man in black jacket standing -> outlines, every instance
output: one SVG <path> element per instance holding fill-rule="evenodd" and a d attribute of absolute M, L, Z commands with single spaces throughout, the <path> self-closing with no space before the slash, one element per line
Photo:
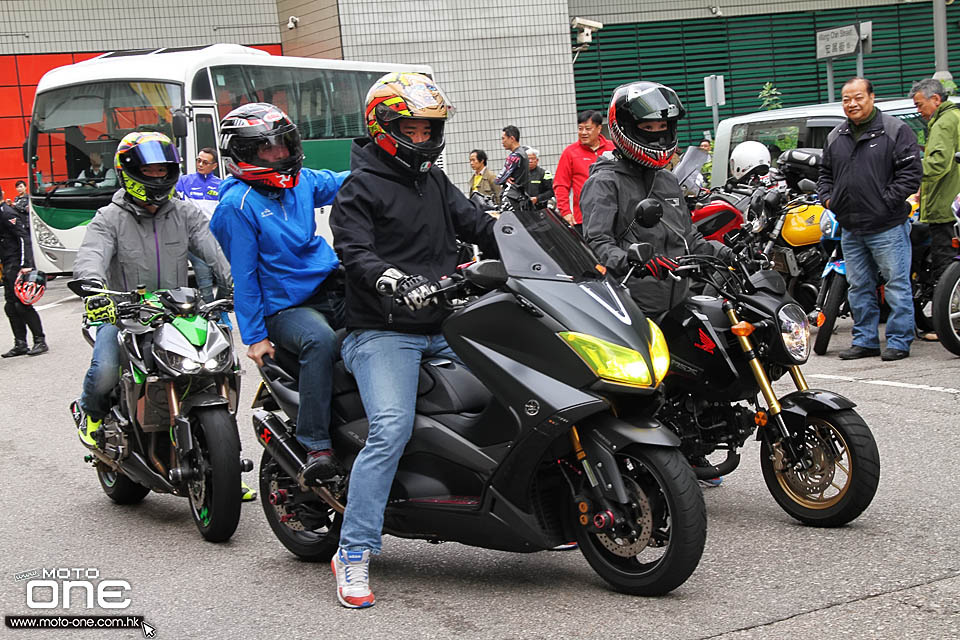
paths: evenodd
<path fill-rule="evenodd" d="M 340 536 L 340 546 L 331 563 L 338 582 L 338 601 L 347 608 L 363 608 L 375 604 L 368 580 L 369 556 L 380 552 L 384 510 L 399 459 L 412 432 L 421 357 L 438 356 L 459 361 L 439 331 L 447 311 L 434 304 L 432 283 L 455 270 L 457 259 L 456 237 L 479 244 L 484 251 L 495 251 L 493 232 L 494 219 L 468 200 L 434 164 L 444 147 L 443 127 L 454 107 L 430 78 L 419 74 L 391 73 L 378 80 L 367 94 L 366 113 L 370 139 L 357 139 L 352 149 L 351 173 L 338 192 L 331 215 L 334 245 L 347 272 L 346 309 L 347 336 L 341 348 L 345 364 L 356 380 L 369 422 L 369 435 L 352 468 L 347 504 Z"/>
<path fill-rule="evenodd" d="M 34 267 L 29 225 L 29 214 L 3 202 L 3 193 L 0 189 L 0 260 L 2 260 L 2 276 L 5 299 L 4 309 L 9 320 L 14 337 L 14 347 L 1 355 L 4 359 L 24 355 L 38 355 L 49 351 L 38 312 L 31 306 L 22 303 L 15 293 L 15 284 L 19 274 L 31 271 Z M 28 326 L 34 341 L 33 347 L 29 347 L 26 339 Z"/>
<path fill-rule="evenodd" d="M 886 327 L 886 346 L 881 357 L 885 362 L 907 358 L 914 335 L 914 314 L 910 276 L 911 252 L 908 196 L 918 191 L 923 171 L 920 153 L 915 134 L 905 123 L 875 108 L 872 83 L 864 78 L 851 78 L 842 88 L 842 105 L 848 120 L 831 130 L 825 145 L 817 192 L 825 206 L 834 212 L 843 230 L 841 240 L 849 286 L 848 297 L 854 320 L 852 346 L 838 355 L 845 360 L 881 355 L 878 330 L 879 306 L 877 297 L 878 275 L 883 278 L 885 298 L 891 308 Z"/>

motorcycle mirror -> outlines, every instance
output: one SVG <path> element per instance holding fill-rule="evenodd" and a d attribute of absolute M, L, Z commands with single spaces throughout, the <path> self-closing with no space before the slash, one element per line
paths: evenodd
<path fill-rule="evenodd" d="M 798 183 L 798 187 L 801 192 L 808 194 L 815 193 L 817 186 L 815 182 L 807 178 L 803 178 Z"/>
<path fill-rule="evenodd" d="M 663 214 L 662 206 L 660 202 L 652 198 L 645 198 L 635 205 L 633 215 L 636 222 L 645 228 L 652 228 L 659 224 Z"/>
<path fill-rule="evenodd" d="M 764 201 L 765 191 L 762 187 L 757 189 L 751 194 L 748 209 L 751 219 L 757 218 L 762 214 L 764 207 Z"/>
<path fill-rule="evenodd" d="M 954 156 L 956 162 L 960 163 L 960 152 L 956 152 Z"/>
<path fill-rule="evenodd" d="M 487 259 L 476 262 L 463 269 L 462 273 L 465 279 L 483 289 L 492 290 L 500 287 L 507 282 L 508 276 L 504 264 L 498 260 Z"/>
<path fill-rule="evenodd" d="M 654 256 L 654 251 L 653 246 L 649 243 L 633 243 L 628 248 L 627 252 L 629 261 L 636 264 L 644 264 Z"/>
<path fill-rule="evenodd" d="M 774 189 L 766 192 L 763 198 L 763 205 L 767 211 L 776 211 L 780 207 L 782 200 L 782 193 L 778 190 Z"/>
<path fill-rule="evenodd" d="M 83 297 L 94 295 L 95 291 L 101 289 L 102 285 L 97 281 L 89 279 L 70 280 L 67 284 L 68 288 L 76 295 Z"/>

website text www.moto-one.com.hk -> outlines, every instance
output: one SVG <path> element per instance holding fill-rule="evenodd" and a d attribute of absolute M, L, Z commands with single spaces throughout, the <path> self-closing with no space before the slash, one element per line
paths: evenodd
<path fill-rule="evenodd" d="M 139 629 L 144 627 L 143 616 L 124 615 L 114 616 L 82 616 L 76 615 L 26 616 L 11 615 L 5 616 L 5 626 L 10 629 L 107 629 L 111 628 L 122 629 Z"/>

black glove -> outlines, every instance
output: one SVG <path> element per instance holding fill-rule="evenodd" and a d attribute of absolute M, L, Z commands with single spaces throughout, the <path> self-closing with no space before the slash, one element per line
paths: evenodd
<path fill-rule="evenodd" d="M 409 308 L 414 311 L 424 308 L 437 302 L 437 299 L 431 295 L 437 291 L 437 286 L 421 275 L 407 276 L 398 283 L 396 292 L 396 296 Z"/>
<path fill-rule="evenodd" d="M 658 255 L 651 258 L 644 263 L 643 268 L 652 276 L 659 280 L 666 280 L 670 275 L 679 265 L 671 259 L 661 255 Z"/>

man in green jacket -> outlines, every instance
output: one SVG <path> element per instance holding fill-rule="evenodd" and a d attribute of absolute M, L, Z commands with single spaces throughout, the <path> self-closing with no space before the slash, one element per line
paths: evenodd
<path fill-rule="evenodd" d="M 935 79 L 925 79 L 913 84 L 910 94 L 920 115 L 928 124 L 928 130 L 922 163 L 923 173 L 920 190 L 919 221 L 928 224 L 931 232 L 931 251 L 933 274 L 937 279 L 957 252 L 952 246 L 953 230 L 955 220 L 950 206 L 960 191 L 960 166 L 953 157 L 960 149 L 960 108 L 948 99 L 941 82 Z"/>

